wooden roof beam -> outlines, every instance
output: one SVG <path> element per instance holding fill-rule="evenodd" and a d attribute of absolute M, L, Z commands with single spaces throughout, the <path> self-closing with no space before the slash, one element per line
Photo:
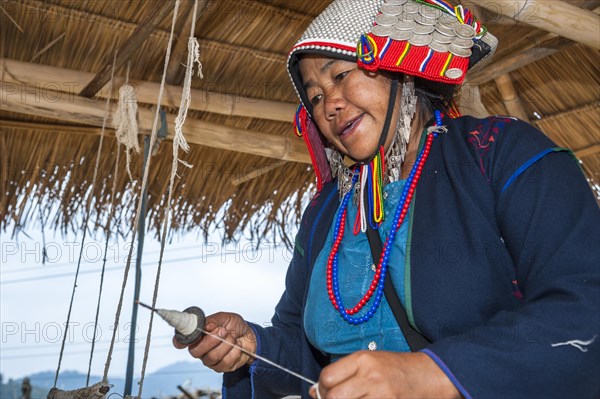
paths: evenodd
<path fill-rule="evenodd" d="M 187 117 L 184 129 L 188 143 L 281 160 L 304 163 L 310 163 L 310 158 L 302 140 L 290 136 L 281 136 L 216 124 Z M 2 109 L 6 111 L 93 126 L 102 126 L 105 106 L 104 101 L 90 99 L 75 95 L 48 90 L 44 90 L 43 96 L 39 87 L 0 83 L 0 97 L 2 104 Z M 139 109 L 138 126 L 141 133 L 149 134 L 152 130 L 154 111 L 146 109 Z M 171 127 L 168 138 L 173 138 L 174 115 L 167 115 L 167 123 Z M 112 104 L 111 114 L 117 106 Z"/>
<path fill-rule="evenodd" d="M 151 12 L 132 34 L 123 45 L 119 47 L 115 62 L 115 70 L 123 66 L 140 47 L 146 40 L 158 25 L 163 21 L 165 17 L 171 13 L 172 8 L 161 4 L 160 6 L 151 8 Z M 109 82 L 113 65 L 113 55 L 111 54 L 104 66 L 79 94 L 82 97 L 92 98 Z"/>
<path fill-rule="evenodd" d="M 220 93 L 213 93 L 202 90 L 192 89 L 190 109 L 198 111 L 210 112 L 225 115 L 264 119 L 292 123 L 297 104 L 256 99 Z M 73 94 L 82 86 L 93 78 L 94 74 L 80 71 L 0 58 L 0 75 L 5 82 L 34 86 L 42 90 L 49 89 Z M 135 88 L 137 100 L 141 103 L 155 104 L 160 85 L 153 82 L 130 80 L 130 84 Z M 169 107 L 178 107 L 180 103 L 182 87 L 165 85 L 165 94 L 162 99 L 162 105 Z M 122 77 L 115 77 L 115 87 L 122 85 L 126 80 Z M 104 88 L 97 96 L 104 97 L 108 95 L 108 88 Z M 112 93 L 114 97 L 117 93 Z"/>
<path fill-rule="evenodd" d="M 513 0 L 509 1 L 487 0 L 480 0 L 476 3 L 481 7 L 527 24 L 589 46 L 595 49 L 600 49 L 600 17 L 594 12 L 577 7 L 564 1 L 554 0 Z"/>

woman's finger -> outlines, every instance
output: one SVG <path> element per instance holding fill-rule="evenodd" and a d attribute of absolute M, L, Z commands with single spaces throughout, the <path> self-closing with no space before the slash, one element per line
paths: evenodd
<path fill-rule="evenodd" d="M 201 340 L 196 343 L 189 346 L 189 351 L 192 356 L 201 359 L 207 353 L 223 343 L 215 337 L 211 335 L 205 335 Z M 212 331 L 215 335 L 219 336 L 219 329 Z M 221 334 L 225 335 L 223 332 L 225 331 L 223 328 Z"/>
<path fill-rule="evenodd" d="M 220 361 L 213 365 L 212 369 L 218 372 L 227 372 L 235 370 L 243 365 L 242 357 L 246 359 L 246 355 L 239 349 L 234 347 L 230 347 L 227 353 L 222 357 Z M 230 342 L 229 336 L 227 341 Z"/>
<path fill-rule="evenodd" d="M 178 349 L 183 349 L 187 347 L 188 346 L 181 343 L 177 340 L 175 336 L 174 336 L 172 340 L 174 346 Z"/>
<path fill-rule="evenodd" d="M 355 399 L 364 398 L 385 398 L 390 396 L 374 396 L 372 391 L 373 387 L 370 387 L 368 381 L 365 381 L 353 379 L 349 379 L 344 381 L 332 388 L 327 390 L 321 397 L 323 399 L 334 399 L 351 398 Z"/>
<path fill-rule="evenodd" d="M 328 389 L 338 385 L 343 382 L 354 377 L 357 373 L 360 362 L 356 354 L 353 354 L 345 357 L 331 364 L 323 369 L 319 378 L 319 385 L 323 388 Z"/>
<path fill-rule="evenodd" d="M 222 362 L 226 355 L 234 349 L 232 345 L 236 342 L 234 339 L 224 328 L 220 328 L 214 331 L 226 341 L 226 343 L 219 340 L 219 344 L 215 346 L 205 353 L 201 358 L 204 364 L 209 367 L 215 369 L 215 366 Z"/>

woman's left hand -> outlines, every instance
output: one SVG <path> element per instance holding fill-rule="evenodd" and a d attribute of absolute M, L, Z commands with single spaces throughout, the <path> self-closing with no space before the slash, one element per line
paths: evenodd
<path fill-rule="evenodd" d="M 324 399 L 347 398 L 461 398 L 459 392 L 446 375 L 428 355 L 419 352 L 407 353 L 360 351 L 347 356 L 324 368 L 320 374 L 319 385 L 320 397 Z M 317 398 L 317 392 L 312 387 L 310 394 L 313 398 Z"/>

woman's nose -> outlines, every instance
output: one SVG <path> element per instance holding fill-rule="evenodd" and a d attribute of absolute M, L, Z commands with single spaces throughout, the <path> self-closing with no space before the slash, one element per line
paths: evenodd
<path fill-rule="evenodd" d="M 324 94 L 325 112 L 326 116 L 330 119 L 334 118 L 344 107 L 345 101 L 338 88 L 333 86 L 325 90 Z"/>

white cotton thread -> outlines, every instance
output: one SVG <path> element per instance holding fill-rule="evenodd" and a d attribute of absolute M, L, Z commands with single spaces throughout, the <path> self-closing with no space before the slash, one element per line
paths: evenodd
<path fill-rule="evenodd" d="M 166 82 L 166 76 L 169 63 L 174 36 L 174 30 L 181 0 L 176 0 L 174 7 L 170 33 L 163 69 L 163 73 L 158 97 L 155 115 L 149 148 L 154 148 L 158 134 L 158 119 L 162 102 L 162 97 Z M 161 238 L 160 254 L 156 274 L 152 305 L 154 308 L 157 300 L 164 250 L 166 241 L 166 232 L 169 221 L 170 205 L 172 195 L 174 180 L 173 176 L 175 172 L 172 169 L 170 182 L 168 199 L 163 222 L 163 234 Z M 150 348 L 154 315 L 152 311 L 149 321 L 144 352 L 139 380 L 138 397 L 142 398 L 143 387 Z M 143 193 L 148 180 L 150 161 L 152 157 L 148 157 L 144 171 L 144 176 L 142 181 L 141 192 Z M 136 217 L 134 227 L 138 225 L 141 208 L 141 195 L 136 212 Z M 132 255 L 132 251 L 130 248 L 127 264 L 127 268 L 129 267 Z M 196 0 L 194 6 L 194 22 L 196 17 L 197 4 Z M 132 238 L 132 245 L 134 243 L 136 228 Z M 176 164 L 177 160 L 172 161 Z M 124 295 L 122 290 L 121 295 Z"/>
<path fill-rule="evenodd" d="M 102 152 L 106 126 L 109 113 L 111 96 L 109 95 L 106 100 L 103 120 L 96 158 L 90 193 L 85 202 L 86 211 L 83 223 L 83 233 L 80 251 L 76 269 L 75 275 L 66 323 L 60 351 L 58 363 L 54 380 L 53 388 L 56 388 L 60 372 L 69 326 L 75 293 L 77 285 L 83 252 L 85 244 L 88 223 L 91 212 L 91 204 L 92 198 L 97 181 L 97 178 L 100 165 L 100 160 Z M 114 55 L 109 86 L 111 93 L 113 88 L 114 75 L 116 64 L 117 50 Z M 106 373 L 102 381 L 107 381 Z"/>
<path fill-rule="evenodd" d="M 125 290 L 133 256 L 133 251 L 140 218 L 143 199 L 141 193 L 143 193 L 148 184 L 150 167 L 152 159 L 150 155 L 147 160 L 143 172 L 139 190 L 140 193 L 134 217 L 130 246 L 124 271 L 120 294 L 115 315 L 114 327 L 106 359 L 103 380 L 107 380 L 111 362 L 123 304 Z M 177 13 L 179 8 L 180 0 L 176 0 L 174 6 L 173 17 L 169 39 L 166 52 L 162 78 L 158 95 L 157 103 L 150 138 L 149 148 L 154 148 L 158 135 L 158 123 L 160 112 L 160 108 L 166 80 L 166 72 L 170 58 L 173 38 L 174 36 L 174 27 L 177 17 Z M 145 368 L 149 350 L 150 338 L 148 335 L 143 361 L 139 384 L 139 398 L 141 395 L 145 373 Z"/>
<path fill-rule="evenodd" d="M 223 338 L 209 332 L 198 327 L 198 330 L 202 331 L 203 333 L 212 337 L 218 340 L 239 350 L 244 353 L 253 358 L 264 362 L 291 375 L 300 379 L 314 386 L 318 386 L 318 383 L 314 381 L 280 365 L 268 359 L 256 354 L 251 352 L 240 346 L 233 343 L 227 341 Z"/>
<path fill-rule="evenodd" d="M 315 390 L 317 395 L 317 399 L 322 399 L 321 392 L 320 394 L 319 388 L 319 384 L 318 382 L 314 384 L 313 387 Z"/>
<path fill-rule="evenodd" d="M 188 39 L 188 53 L 186 65 L 186 71 L 183 86 L 180 105 L 177 117 L 175 119 L 175 132 L 173 142 L 174 168 L 172 179 L 176 176 L 177 163 L 179 162 L 190 169 L 193 165 L 178 159 L 178 151 L 180 148 L 185 152 L 189 152 L 190 148 L 183 134 L 183 125 L 187 116 L 191 100 L 191 85 L 194 72 L 194 65 L 198 64 L 198 70 L 197 74 L 202 80 L 204 77 L 202 71 L 202 65 L 200 61 L 200 46 L 195 36 L 195 25 L 197 9 L 197 0 L 194 5 L 190 35 Z"/>
<path fill-rule="evenodd" d="M 582 352 L 584 353 L 588 351 L 588 350 L 587 346 L 591 344 L 596 340 L 597 336 L 598 335 L 594 335 L 592 339 L 586 341 L 580 340 L 573 340 L 551 344 L 551 347 L 566 346 L 570 345 L 578 349 Z"/>

